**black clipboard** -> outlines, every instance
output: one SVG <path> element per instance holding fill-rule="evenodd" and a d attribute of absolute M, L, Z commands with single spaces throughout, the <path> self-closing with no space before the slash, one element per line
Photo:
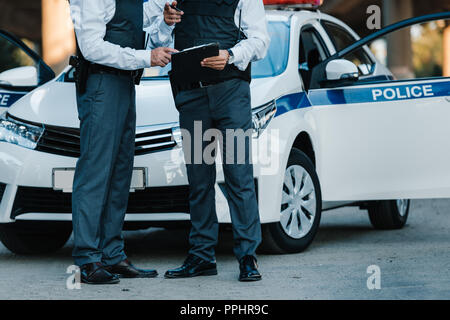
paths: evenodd
<path fill-rule="evenodd" d="M 184 84 L 202 81 L 211 76 L 211 69 L 202 67 L 201 62 L 203 59 L 219 55 L 219 43 L 212 43 L 203 45 L 186 49 L 182 51 L 172 54 L 172 70 L 170 74 L 171 81 L 175 84 Z"/>

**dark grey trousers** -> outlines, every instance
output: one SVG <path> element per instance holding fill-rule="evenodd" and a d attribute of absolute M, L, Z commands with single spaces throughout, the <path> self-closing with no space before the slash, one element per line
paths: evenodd
<path fill-rule="evenodd" d="M 224 138 L 222 147 L 224 163 L 225 189 L 230 210 L 233 227 L 234 245 L 234 252 L 238 260 L 247 255 L 254 255 L 261 241 L 261 229 L 251 160 L 249 138 L 243 152 L 239 152 L 237 137 L 234 141 L 234 148 L 227 148 L 226 129 L 233 129 L 252 130 L 252 116 L 249 84 L 243 80 L 235 79 L 209 87 L 180 92 L 177 96 L 175 101 L 180 113 L 180 125 L 182 129 L 189 131 L 190 137 L 183 137 L 183 144 L 187 167 L 187 171 L 190 188 L 190 211 L 192 226 L 190 237 L 190 253 L 209 261 L 215 261 L 215 249 L 218 239 L 218 222 L 215 205 L 216 163 L 206 163 L 200 153 L 204 152 L 212 142 L 205 141 L 194 132 L 196 121 L 198 126 L 201 122 L 201 136 L 209 129 L 214 128 L 219 130 Z"/>
<path fill-rule="evenodd" d="M 112 265 L 126 259 L 122 230 L 127 207 L 133 167 L 135 139 L 136 113 L 135 100 L 135 87 L 131 76 L 104 74 L 91 74 L 88 80 L 86 93 L 77 97 L 79 117 L 81 122 L 81 155 L 77 163 L 74 182 L 72 199 L 74 240 L 73 256 L 76 264 L 80 266 L 89 263 L 102 262 L 106 265 Z"/>

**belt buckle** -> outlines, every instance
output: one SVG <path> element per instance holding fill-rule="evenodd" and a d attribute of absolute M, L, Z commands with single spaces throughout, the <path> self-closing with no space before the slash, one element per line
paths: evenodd
<path fill-rule="evenodd" d="M 207 86 L 208 85 L 204 85 L 202 81 L 199 81 L 200 88 L 206 88 Z"/>

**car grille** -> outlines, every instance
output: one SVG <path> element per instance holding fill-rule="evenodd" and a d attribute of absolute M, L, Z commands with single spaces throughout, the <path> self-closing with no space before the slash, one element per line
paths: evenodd
<path fill-rule="evenodd" d="M 77 128 L 71 128 L 48 125 L 44 125 L 44 131 L 42 136 L 38 142 L 36 149 L 38 151 L 59 155 L 78 158 L 80 155 L 80 130 Z M 155 152 L 167 150 L 171 149 L 177 146 L 177 142 L 172 129 L 179 127 L 177 123 L 169 123 L 160 125 L 136 127 L 135 155 L 143 155 Z M 9 116 L 18 121 L 37 126 L 43 126 L 41 124 L 20 119 L 10 115 Z"/>
<path fill-rule="evenodd" d="M 177 144 L 173 133 L 173 129 L 176 125 L 160 126 L 158 130 L 157 127 L 139 127 L 137 128 L 135 144 L 135 155 L 142 155 L 150 153 L 174 148 Z"/>
<path fill-rule="evenodd" d="M 42 136 L 37 145 L 37 151 L 72 157 L 80 157 L 80 131 L 79 129 L 50 126 L 46 125 Z M 135 144 L 135 155 L 142 155 L 174 148 L 177 144 L 173 135 L 173 129 L 177 125 L 167 125 L 165 126 L 153 126 L 137 128 Z"/>
<path fill-rule="evenodd" d="M 189 186 L 178 186 L 176 187 L 156 187 L 130 193 L 127 213 L 133 214 L 146 213 L 189 213 Z M 72 193 L 65 193 L 48 188 L 24 187 L 18 187 L 12 213 L 12 218 L 28 213 L 72 213 Z"/>
<path fill-rule="evenodd" d="M 59 127 L 46 126 L 43 134 L 37 145 L 36 150 L 43 152 L 72 157 L 80 157 L 80 130 L 78 129 L 65 128 Z"/>

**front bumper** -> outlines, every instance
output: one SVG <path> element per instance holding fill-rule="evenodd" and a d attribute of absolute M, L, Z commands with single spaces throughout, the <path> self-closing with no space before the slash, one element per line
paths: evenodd
<path fill-rule="evenodd" d="M 0 141 L 0 182 L 6 185 L 0 204 L 0 223 L 13 222 L 17 219 L 32 220 L 71 221 L 71 194 L 53 190 L 52 174 L 54 168 L 75 168 L 77 158 L 27 149 Z M 135 156 L 134 167 L 147 169 L 147 189 L 130 193 L 130 206 L 126 216 L 126 221 L 189 221 L 188 186 L 183 151 L 179 146 L 173 149 Z M 287 129 L 279 130 L 286 121 L 282 116 L 274 119 L 267 129 L 257 140 L 253 140 L 253 152 L 254 172 L 261 222 L 266 223 L 279 221 L 279 206 L 286 162 L 291 145 Z M 223 186 L 224 178 L 220 155 L 217 167 L 216 202 L 216 210 L 219 223 L 231 223 L 230 213 Z M 270 128 L 276 129 L 270 134 Z"/>
<path fill-rule="evenodd" d="M 0 143 L 0 223 L 8 223 L 21 220 L 71 221 L 71 193 L 53 190 L 52 183 L 52 172 L 54 168 L 74 168 L 76 164 L 76 158 L 57 155 L 31 150 L 7 143 Z M 129 205 L 125 221 L 134 222 L 145 222 L 186 221 L 190 219 L 189 214 L 188 194 L 189 190 L 183 159 L 182 149 L 177 147 L 171 150 L 163 151 L 135 157 L 134 167 L 147 168 L 147 189 L 130 192 Z M 224 194 L 222 166 L 218 165 L 216 192 L 216 206 L 219 223 L 231 223 L 228 205 Z M 256 188 L 259 192 L 261 183 L 260 178 L 264 181 L 267 177 L 255 177 Z M 267 222 L 266 216 L 261 208 L 261 220 Z M 259 171 L 255 164 L 255 174 Z"/>
<path fill-rule="evenodd" d="M 52 172 L 54 168 L 75 168 L 77 158 L 56 155 L 48 153 L 31 150 L 7 143 L 0 143 L 0 223 L 12 222 L 17 219 L 24 220 L 60 220 L 67 221 L 71 220 L 71 194 L 53 190 L 52 183 Z M 189 220 L 188 189 L 185 171 L 182 165 L 182 155 L 180 147 L 175 149 L 135 157 L 135 167 L 147 167 L 147 189 L 130 192 L 129 208 L 126 220 L 131 221 L 160 221 Z"/>

